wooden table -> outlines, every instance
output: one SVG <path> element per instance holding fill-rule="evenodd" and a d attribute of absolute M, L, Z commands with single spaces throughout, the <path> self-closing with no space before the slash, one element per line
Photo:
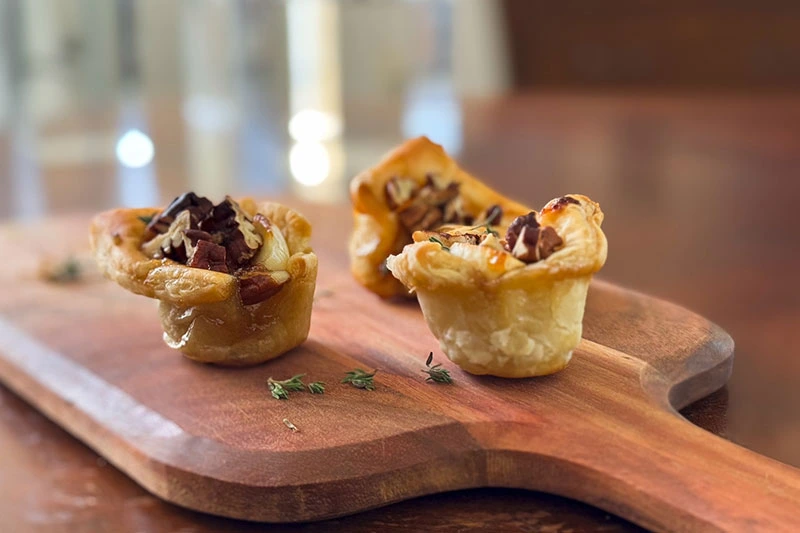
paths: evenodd
<path fill-rule="evenodd" d="M 795 466 L 800 466 L 800 326 L 800 237 L 795 210 L 800 191 L 800 98 L 786 95 L 748 97 L 568 96 L 549 94 L 532 94 L 464 104 L 463 165 L 514 198 L 536 205 L 562 193 L 582 192 L 601 202 L 607 215 L 604 227 L 610 242 L 609 259 L 601 277 L 681 303 L 727 328 L 737 343 L 737 361 L 728 387 L 683 411 L 685 416 L 701 426 L 745 446 Z M 432 496 L 325 523 L 280 527 L 248 524 L 197 514 L 160 502 L 4 388 L 0 386 L 0 531 L 239 531 L 243 530 L 352 531 L 396 530 L 460 531 L 476 527 L 507 531 L 636 530 L 635 526 L 590 507 L 558 497 L 512 490 L 486 489 Z M 70 167 L 59 176 L 71 176 L 72 196 L 95 208 L 106 206 L 89 196 L 99 168 Z M 347 233 L 350 222 L 346 209 L 333 206 L 320 211 L 331 224 L 318 237 Z M 172 194 L 178 182 L 162 169 L 159 176 L 162 194 Z M 89 118 L 71 127 L 88 127 Z M 0 132 L 0 151 L 8 144 Z"/>

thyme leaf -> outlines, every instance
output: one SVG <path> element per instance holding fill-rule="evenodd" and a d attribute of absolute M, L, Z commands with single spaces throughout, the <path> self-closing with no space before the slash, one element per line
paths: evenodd
<path fill-rule="evenodd" d="M 430 238 L 429 236 L 429 241 L 432 242 L 439 244 L 444 251 L 450 252 L 450 248 L 444 245 L 442 241 L 435 237 L 431 236 Z"/>
<path fill-rule="evenodd" d="M 431 365 L 433 358 L 433 352 L 430 353 L 426 361 L 426 368 L 421 371 L 428 374 L 427 381 L 438 383 L 451 384 L 453 383 L 452 377 L 447 369 L 441 368 L 440 364 Z"/>
<path fill-rule="evenodd" d="M 267 383 L 273 397 L 280 400 L 285 400 L 289 398 L 289 392 L 303 391 L 305 388 L 302 378 L 305 374 L 300 374 L 286 380 L 275 380 L 271 377 L 269 378 Z"/>
<path fill-rule="evenodd" d="M 377 369 L 370 374 L 362 369 L 358 368 L 354 370 L 347 372 L 345 377 L 340 383 L 348 383 L 354 387 L 371 391 L 375 389 L 373 381 L 373 378 L 377 371 Z"/>
<path fill-rule="evenodd" d="M 499 233 L 496 230 L 492 229 L 491 225 L 489 221 L 484 223 L 473 227 L 468 230 L 470 231 L 483 229 L 487 235 L 490 234 L 496 236 L 494 237 L 499 237 Z"/>
<path fill-rule="evenodd" d="M 325 390 L 325 382 L 312 382 L 307 385 L 308 391 L 312 394 L 323 394 Z"/>

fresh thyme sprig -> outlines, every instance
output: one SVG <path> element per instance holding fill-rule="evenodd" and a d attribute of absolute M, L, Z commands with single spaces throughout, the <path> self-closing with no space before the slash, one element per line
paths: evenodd
<path fill-rule="evenodd" d="M 491 226 L 500 222 L 503 212 L 501 206 L 495 205 L 489 209 L 485 218 L 484 222 L 471 228 L 470 231 L 475 230 L 484 229 L 487 235 L 490 234 L 494 235 L 495 237 L 499 237 L 499 233 L 497 231 L 493 230 Z"/>
<path fill-rule="evenodd" d="M 312 382 L 307 385 L 308 391 L 312 394 L 323 394 L 325 390 L 325 382 Z"/>
<path fill-rule="evenodd" d="M 445 245 L 442 241 L 435 237 L 431 236 L 430 238 L 429 236 L 429 241 L 432 242 L 439 244 L 443 250 L 449 252 L 450 248 Z"/>
<path fill-rule="evenodd" d="M 151 216 L 138 216 L 137 218 L 141 221 L 146 225 L 150 223 L 152 221 L 153 217 L 153 215 L 149 215 Z"/>
<path fill-rule="evenodd" d="M 345 377 L 340 383 L 348 383 L 354 387 L 371 391 L 374 390 L 373 378 L 377 371 L 377 369 L 370 374 L 362 369 L 358 368 L 357 369 L 347 372 Z"/>
<path fill-rule="evenodd" d="M 491 224 L 488 221 L 481 224 L 473 227 L 468 230 L 470 231 L 484 229 L 487 235 L 490 234 L 494 235 L 495 237 L 499 237 L 499 233 L 495 230 L 491 228 Z"/>
<path fill-rule="evenodd" d="M 426 368 L 421 371 L 428 374 L 426 381 L 449 384 L 453 383 L 452 377 L 447 369 L 440 368 L 441 364 L 438 364 L 431 366 L 433 359 L 433 352 L 430 352 L 426 362 Z"/>
<path fill-rule="evenodd" d="M 286 380 L 274 380 L 271 376 L 268 380 L 268 385 L 273 397 L 280 400 L 284 400 L 289 398 L 289 392 L 303 391 L 305 388 L 302 378 L 305 374 L 300 374 Z"/>

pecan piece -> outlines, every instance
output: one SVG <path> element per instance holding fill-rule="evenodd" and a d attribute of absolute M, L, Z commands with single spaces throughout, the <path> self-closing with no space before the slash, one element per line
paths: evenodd
<path fill-rule="evenodd" d="M 521 233 L 523 228 L 529 227 L 534 229 L 540 227 L 535 212 L 531 212 L 525 215 L 515 218 L 509 226 L 505 238 L 509 252 L 515 248 L 518 238 Z"/>
<path fill-rule="evenodd" d="M 428 208 L 419 224 L 419 228 L 424 230 L 428 230 L 438 226 L 443 222 L 443 215 L 442 210 L 437 207 Z"/>
<path fill-rule="evenodd" d="M 171 224 L 165 232 L 157 235 L 143 244 L 141 248 L 143 252 L 150 257 L 157 258 L 161 258 L 165 257 L 181 263 L 185 262 L 193 247 L 192 243 L 185 233 L 191 227 L 191 214 L 187 211 L 183 211 L 176 216 Z"/>
<path fill-rule="evenodd" d="M 205 219 L 213 209 L 213 204 L 207 198 L 198 196 L 192 192 L 188 192 L 176 198 L 160 213 L 152 218 L 145 229 L 154 233 L 159 234 L 166 232 L 174 221 L 178 214 L 185 210 L 190 211 L 191 226 L 196 228 L 201 220 Z"/>
<path fill-rule="evenodd" d="M 405 204 L 414 197 L 417 191 L 417 185 L 412 179 L 393 177 L 386 183 L 385 190 L 385 194 L 388 206 L 393 210 Z"/>
<path fill-rule="evenodd" d="M 549 257 L 559 247 L 563 244 L 563 240 L 559 237 L 553 228 L 549 226 L 534 228 L 527 226 L 522 229 L 514 247 L 511 251 L 513 256 L 522 261 L 528 263 L 532 263 Z"/>
<path fill-rule="evenodd" d="M 387 203 L 391 209 L 397 213 L 401 223 L 409 232 L 432 229 L 444 223 L 463 224 L 472 222 L 473 217 L 464 213 L 460 193 L 460 184 L 456 182 L 444 183 L 431 174 L 427 174 L 424 187 L 417 188 L 416 183 L 409 179 L 393 178 L 387 182 L 386 189 Z"/>
<path fill-rule="evenodd" d="M 421 204 L 414 203 L 398 212 L 400 220 L 404 227 L 411 232 L 422 229 L 430 229 L 436 226 L 443 220 L 443 213 L 439 208 L 428 206 Z"/>
<path fill-rule="evenodd" d="M 227 248 L 227 258 L 229 269 L 234 270 L 241 267 L 254 256 L 263 242 L 262 238 L 256 231 L 252 221 L 238 206 L 229 196 L 225 201 L 213 207 L 209 217 L 200 223 L 200 229 L 215 236 L 214 240 Z"/>
<path fill-rule="evenodd" d="M 539 232 L 537 247 L 537 252 L 540 259 L 545 259 L 554 253 L 559 248 L 563 245 L 563 241 L 552 226 L 544 226 Z"/>
<path fill-rule="evenodd" d="M 444 189 L 437 189 L 433 182 L 429 181 L 427 185 L 421 189 L 418 196 L 419 200 L 429 205 L 442 206 L 456 199 L 459 195 L 460 184 L 456 182 L 450 182 Z"/>
<path fill-rule="evenodd" d="M 195 246 L 197 245 L 198 241 L 205 241 L 214 242 L 215 244 L 219 244 L 215 240 L 213 235 L 207 232 L 197 229 L 189 229 L 185 231 L 185 235 L 189 238 L 192 245 Z"/>
<path fill-rule="evenodd" d="M 444 222 L 451 224 L 458 224 L 471 225 L 474 218 L 464 213 L 463 202 L 460 196 L 457 197 L 445 204 L 443 208 L 444 214 Z"/>
<path fill-rule="evenodd" d="M 548 257 L 563 245 L 563 241 L 552 227 L 548 226 L 541 227 L 534 211 L 526 215 L 518 217 L 509 226 L 506 236 L 506 250 L 510 251 L 514 257 L 528 263 L 539 261 Z"/>
<path fill-rule="evenodd" d="M 252 305 L 263 301 L 278 293 L 290 279 L 288 272 L 283 271 L 270 272 L 254 269 L 237 272 L 239 284 L 239 292 L 241 300 L 244 305 Z"/>
<path fill-rule="evenodd" d="M 225 273 L 229 273 L 226 258 L 227 253 L 225 247 L 206 240 L 198 240 L 193 253 L 187 262 L 187 266 L 215 271 Z"/>

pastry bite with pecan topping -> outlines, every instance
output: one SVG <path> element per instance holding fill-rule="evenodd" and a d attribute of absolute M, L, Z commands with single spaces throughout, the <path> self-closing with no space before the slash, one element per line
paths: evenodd
<path fill-rule="evenodd" d="M 361 173 L 352 180 L 350 189 L 355 225 L 350 244 L 351 269 L 356 281 L 382 297 L 407 295 L 408 291 L 386 269 L 386 260 L 389 255 L 400 253 L 405 245 L 412 243 L 412 234 L 416 231 L 434 230 L 444 225 L 474 225 L 490 222 L 504 228 L 517 217 L 530 212 L 526 207 L 507 199 L 461 169 L 445 152 L 442 147 L 422 136 L 407 142 L 387 155 L 377 166 Z"/>
<path fill-rule="evenodd" d="M 581 337 L 583 315 L 588 288 L 593 274 L 604 265 L 607 253 L 607 241 L 601 229 L 603 214 L 598 204 L 582 195 L 569 195 L 549 202 L 540 212 L 530 212 L 516 218 L 503 233 L 488 225 L 480 227 L 448 227 L 433 231 L 418 231 L 413 234 L 414 243 L 388 259 L 387 266 L 394 276 L 417 295 L 428 326 L 449 358 L 468 372 L 506 377 L 529 377 L 554 373 L 567 365 Z"/>
<path fill-rule="evenodd" d="M 307 338 L 317 271 L 317 259 L 310 246 L 311 226 L 302 215 L 278 203 L 257 203 L 250 198 L 237 202 L 229 197 L 217 204 L 190 192 L 178 197 L 165 209 L 118 209 L 99 214 L 93 221 L 90 235 L 94 257 L 104 275 L 134 293 L 158 299 L 165 343 L 193 360 L 224 365 L 247 365 L 260 363 L 278 356 L 300 344 Z"/>

